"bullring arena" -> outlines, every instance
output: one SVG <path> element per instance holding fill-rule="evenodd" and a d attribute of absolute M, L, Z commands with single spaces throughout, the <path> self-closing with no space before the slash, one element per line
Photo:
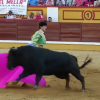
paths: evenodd
<path fill-rule="evenodd" d="M 67 52 L 74 55 L 78 58 L 78 63 L 80 67 L 83 63 L 87 55 L 89 55 L 89 57 L 93 59 L 92 63 L 91 63 L 81 70 L 81 74 L 84 76 L 85 80 L 86 91 L 82 92 L 81 88 L 81 84 L 76 78 L 71 75 L 70 85 L 71 89 L 65 89 L 65 80 L 59 79 L 54 76 L 44 76 L 48 85 L 51 85 L 51 87 L 40 87 L 36 90 L 33 89 L 33 85 L 28 84 L 27 86 L 23 87 L 21 87 L 22 83 L 21 82 L 16 85 L 12 85 L 10 81 L 9 85 L 8 83 L 6 88 L 0 88 L 0 100 L 100 100 L 100 48 L 100 11 L 98 7 L 94 8 L 95 7 L 76 7 L 78 8 L 72 7 L 57 7 L 53 7 L 54 11 L 60 10 L 57 12 L 59 13 L 53 12 L 52 7 L 36 7 L 28 6 L 27 15 L 28 16 L 30 12 L 34 12 L 35 13 L 39 10 L 44 16 L 46 19 L 50 14 L 46 12 L 49 11 L 49 13 L 51 8 L 52 12 L 56 14 L 55 16 L 52 15 L 52 19 L 53 17 L 57 20 L 54 22 L 47 22 L 48 26 L 47 30 L 45 34 L 47 39 L 47 45 L 44 47 L 46 48 L 57 51 L 62 52 Z M 38 26 L 39 22 L 44 20 L 35 20 L 37 21 L 32 20 L 28 20 L 24 18 L 20 19 L 0 19 L 0 53 L 7 53 L 12 46 L 17 47 L 30 43 L 31 36 L 35 33 L 34 32 L 38 30 Z M 56 15 L 57 18 L 55 18 Z M 77 16 L 72 16 L 75 15 Z M 89 15 L 88 17 L 86 16 Z"/>
<path fill-rule="evenodd" d="M 81 84 L 76 78 L 71 75 L 70 85 L 71 89 L 65 89 L 65 80 L 59 79 L 54 76 L 45 76 L 45 78 L 48 84 L 52 86 L 50 88 L 44 87 L 40 87 L 36 90 L 33 89 L 33 85 L 29 85 L 29 84 L 25 87 L 21 87 L 22 83 L 21 82 L 16 85 L 12 85 L 10 82 L 5 89 L 0 89 L 0 99 L 3 100 L 37 100 L 67 100 L 65 99 L 72 100 L 100 100 L 100 90 L 99 86 L 100 82 L 99 77 L 100 79 L 100 66 L 99 68 L 100 61 L 99 63 L 100 58 L 100 56 L 99 58 L 100 53 L 99 51 L 83 50 L 78 50 L 80 46 L 81 47 L 80 49 L 84 48 L 84 45 L 80 45 L 76 46 L 77 50 L 71 50 L 69 47 L 69 50 L 62 50 L 65 48 L 61 49 L 55 51 L 63 52 L 67 52 L 74 55 L 78 58 L 78 61 L 79 65 L 83 64 L 84 61 L 87 55 L 88 55 L 93 59 L 92 63 L 88 65 L 83 69 L 81 71 L 82 75 L 85 77 L 86 91 L 84 92 L 82 92 L 81 88 Z M 5 49 L 3 46 L 3 50 L 1 47 L 0 52 L 1 53 L 9 52 L 7 51 L 10 49 Z M 48 49 L 49 47 L 53 50 L 56 50 L 53 48 L 53 44 L 52 43 L 52 48 L 51 46 L 47 44 Z M 9 43 L 10 47 L 12 44 L 12 46 L 15 45 L 15 46 L 19 44 L 12 43 L 14 44 Z M 22 44 L 21 44 L 18 46 L 22 45 L 26 45 L 22 43 Z M 92 45 L 94 49 L 95 47 L 96 46 L 94 46 Z M 76 45 L 73 45 L 73 49 L 74 47 Z M 97 48 L 99 49 L 99 46 L 96 47 Z M 3 45 L 4 47 L 4 43 L 2 43 Z M 88 47 L 90 46 L 89 44 Z M 67 44 L 66 46 L 68 46 Z"/>

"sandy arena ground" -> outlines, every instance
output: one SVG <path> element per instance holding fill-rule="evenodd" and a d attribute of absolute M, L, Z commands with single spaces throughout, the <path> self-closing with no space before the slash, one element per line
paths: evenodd
<path fill-rule="evenodd" d="M 76 78 L 71 75 L 71 79 L 70 84 L 71 89 L 70 90 L 66 90 L 65 87 L 65 80 L 63 80 L 59 79 L 54 76 L 47 76 L 45 77 L 48 85 L 49 83 L 51 86 L 50 88 L 40 87 L 36 90 L 33 90 L 32 85 L 28 85 L 27 87 L 21 87 L 21 84 L 23 83 L 17 83 L 19 84 L 15 85 L 8 84 L 7 88 L 3 89 L 0 89 L 0 100 L 100 100 L 100 52 L 92 51 L 70 51 L 68 50 L 64 52 L 66 52 L 70 53 L 76 56 L 77 56 L 79 64 L 80 65 L 82 64 L 88 53 L 93 59 L 93 62 L 91 64 L 87 65 L 87 67 L 81 70 L 82 75 L 85 77 L 86 91 L 87 92 L 82 92 L 81 89 L 81 84 Z M 5 49 L 0 49 L 0 53 L 6 52 L 9 50 Z"/>

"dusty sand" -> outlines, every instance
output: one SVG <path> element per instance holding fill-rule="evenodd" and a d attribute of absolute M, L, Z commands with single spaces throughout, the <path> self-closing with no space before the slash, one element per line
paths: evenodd
<path fill-rule="evenodd" d="M 0 89 L 0 100 L 100 100 L 100 56 L 100 52 L 92 51 L 70 51 L 68 50 L 64 52 L 68 52 L 76 56 L 77 56 L 79 64 L 80 65 L 82 64 L 86 56 L 89 54 L 89 56 L 93 58 L 93 62 L 91 64 L 87 65 L 87 67 L 81 70 L 82 75 L 85 77 L 86 91 L 87 92 L 82 92 L 81 89 L 81 84 L 76 78 L 71 75 L 70 85 L 71 89 L 70 90 L 66 90 L 65 87 L 65 80 L 63 80 L 59 79 L 54 76 L 46 76 L 47 83 L 51 85 L 51 88 L 40 87 L 36 90 L 33 90 L 33 86 L 31 85 L 26 86 L 28 87 L 21 87 L 21 84 L 23 83 L 18 83 L 18 84 L 14 86 L 10 84 L 8 84 L 7 88 L 3 89 Z M 6 52 L 9 50 L 5 49 L 0 49 L 0 53 Z M 62 51 L 61 49 L 60 51 Z"/>

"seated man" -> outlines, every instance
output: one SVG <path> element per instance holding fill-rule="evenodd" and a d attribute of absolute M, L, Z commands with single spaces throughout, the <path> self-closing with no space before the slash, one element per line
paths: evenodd
<path fill-rule="evenodd" d="M 29 16 L 28 15 L 28 19 L 35 19 L 37 18 L 33 15 L 35 14 L 31 12 Z"/>

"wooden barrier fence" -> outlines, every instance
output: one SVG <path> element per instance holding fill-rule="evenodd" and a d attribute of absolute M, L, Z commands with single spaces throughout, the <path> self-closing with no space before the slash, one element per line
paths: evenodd
<path fill-rule="evenodd" d="M 80 42 L 100 42 L 100 24 L 96 23 L 68 23 L 52 22 L 48 22 L 48 27 L 46 32 L 45 33 L 47 40 L 48 41 L 63 41 Z M 38 23 L 39 25 L 39 21 L 23 19 L 8 20 L 6 19 L 0 19 L 0 40 L 31 40 L 31 36 L 39 29 Z"/>

